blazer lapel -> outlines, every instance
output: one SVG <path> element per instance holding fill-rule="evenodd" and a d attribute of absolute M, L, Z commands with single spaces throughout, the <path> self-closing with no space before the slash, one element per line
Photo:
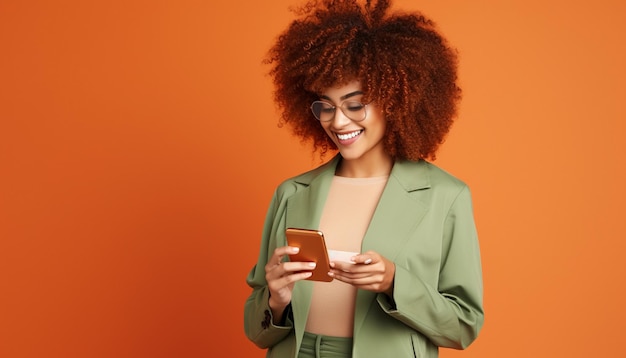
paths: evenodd
<path fill-rule="evenodd" d="M 287 200 L 286 215 L 286 228 L 292 227 L 296 228 L 313 229 L 318 229 L 322 211 L 326 200 L 339 158 L 339 155 L 337 157 L 313 171 L 295 178 L 295 184 L 302 187 L 298 191 Z M 298 348 L 302 340 L 308 313 L 310 306 L 313 287 L 313 282 L 305 280 L 296 282 L 292 295 L 292 305 L 297 343 Z"/>
<path fill-rule="evenodd" d="M 298 191 L 287 200 L 286 215 L 286 228 L 291 227 L 309 229 L 318 229 L 323 208 L 326 201 L 327 197 L 338 160 L 337 157 L 324 165 L 313 171 L 300 176 L 294 179 L 296 185 L 303 186 Z"/>
<path fill-rule="evenodd" d="M 404 246 L 405 241 L 409 238 L 421 221 L 428 209 L 428 203 L 419 200 L 410 193 L 430 188 L 427 166 L 423 161 L 417 162 L 399 161 L 395 163 L 389 178 L 362 243 L 362 252 L 373 250 L 393 261 Z M 370 291 L 360 290 L 357 294 L 354 331 L 355 337 L 362 324 L 369 308 L 377 294 Z"/>

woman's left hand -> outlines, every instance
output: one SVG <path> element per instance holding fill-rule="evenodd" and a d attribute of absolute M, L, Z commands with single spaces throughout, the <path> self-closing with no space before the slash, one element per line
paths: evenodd
<path fill-rule="evenodd" d="M 390 297 L 392 297 L 395 272 L 395 264 L 376 252 L 369 251 L 364 253 L 354 256 L 354 262 L 349 262 L 335 261 L 331 262 L 331 276 L 338 280 L 352 285 L 358 288 L 375 292 L 385 293 Z"/>

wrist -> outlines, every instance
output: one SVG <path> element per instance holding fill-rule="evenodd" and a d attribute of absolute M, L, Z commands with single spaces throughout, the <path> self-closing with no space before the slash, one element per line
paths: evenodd
<path fill-rule="evenodd" d="M 270 297 L 268 301 L 268 304 L 272 314 L 272 322 L 276 325 L 278 325 L 280 321 L 281 323 L 283 318 L 283 314 L 287 305 L 284 305 L 276 302 Z"/>

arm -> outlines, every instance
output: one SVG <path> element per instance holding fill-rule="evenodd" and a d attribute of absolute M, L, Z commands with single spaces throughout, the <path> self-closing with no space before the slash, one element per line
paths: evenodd
<path fill-rule="evenodd" d="M 293 316 L 291 312 L 291 305 L 292 293 L 296 282 L 311 277 L 311 270 L 315 267 L 314 263 L 285 261 L 286 256 L 297 253 L 297 248 L 285 246 L 284 225 L 281 223 L 284 211 L 284 200 L 280 200 L 281 195 L 275 194 L 266 217 L 258 262 L 248 275 L 247 283 L 253 290 L 245 304 L 244 313 L 244 324 L 247 337 L 258 346 L 262 348 L 272 347 L 291 333 L 293 329 Z"/>
<path fill-rule="evenodd" d="M 438 276 L 438 287 L 432 285 L 433 280 L 424 279 L 423 276 L 437 274 L 436 272 L 431 273 L 417 272 L 400 264 L 396 264 L 393 294 L 392 300 L 386 294 L 378 294 L 377 300 L 383 309 L 390 315 L 423 334 L 438 346 L 463 349 L 475 340 L 483 323 L 482 292 L 482 276 L 479 247 L 473 215 L 470 193 L 468 187 L 463 187 L 452 203 L 445 218 L 441 240 L 441 258 Z"/>
<path fill-rule="evenodd" d="M 289 316 L 288 312 L 284 312 L 282 318 L 284 325 L 279 326 L 274 324 L 274 319 L 269 303 L 269 291 L 265 275 L 265 268 L 277 245 L 273 231 L 275 219 L 278 212 L 279 201 L 275 192 L 270 205 L 265 220 L 258 260 L 256 264 L 249 273 L 246 280 L 247 284 L 253 289 L 245 303 L 244 310 L 244 328 L 246 336 L 256 345 L 262 348 L 267 348 L 272 346 L 286 337 L 294 327 Z"/>

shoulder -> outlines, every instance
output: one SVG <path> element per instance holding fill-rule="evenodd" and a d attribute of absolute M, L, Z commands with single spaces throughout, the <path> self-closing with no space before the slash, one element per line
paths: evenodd
<path fill-rule="evenodd" d="M 337 158 L 334 158 L 329 161 L 320 165 L 317 167 L 286 179 L 281 182 L 276 189 L 276 193 L 279 198 L 290 196 L 299 190 L 309 187 L 313 183 L 323 177 L 330 175 L 330 176 L 334 175 L 335 167 L 336 169 Z"/>
<path fill-rule="evenodd" d="M 425 162 L 428 167 L 432 182 L 436 185 L 444 185 L 459 188 L 459 189 L 467 187 L 466 183 L 446 170 L 434 164 L 429 162 Z"/>
<path fill-rule="evenodd" d="M 460 191 L 467 187 L 465 182 L 438 166 L 430 162 L 424 160 L 414 161 L 405 161 L 397 161 L 391 173 L 408 191 L 426 189 Z"/>
<path fill-rule="evenodd" d="M 472 196 L 468 185 L 463 181 L 447 171 L 432 163 L 423 161 L 395 163 L 400 169 L 392 171 L 398 173 L 397 180 L 404 189 L 406 194 L 418 201 L 433 212 L 442 215 L 447 215 L 453 207 L 466 213 L 471 211 Z"/>

